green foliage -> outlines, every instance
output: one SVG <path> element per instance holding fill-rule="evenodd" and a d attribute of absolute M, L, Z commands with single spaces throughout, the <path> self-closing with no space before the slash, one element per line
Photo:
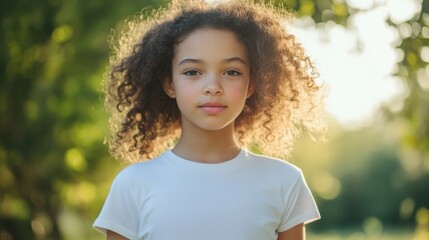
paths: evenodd
<path fill-rule="evenodd" d="M 405 151 L 413 151 L 417 153 L 422 162 L 422 166 L 429 163 L 429 64 L 429 1 L 423 1 L 421 13 L 405 23 L 397 23 L 390 21 L 389 23 L 398 29 L 402 39 L 401 43 L 398 47 L 402 57 L 398 64 L 397 70 L 395 74 L 403 80 L 408 90 L 407 95 L 402 103 L 403 105 L 401 111 L 388 114 L 391 120 L 396 121 L 401 120 L 406 130 L 403 134 L 403 147 Z"/>
<path fill-rule="evenodd" d="M 156 7 L 161 3 L 150 1 L 118 1 L 76 0 L 22 1 L 3 1 L 1 9 L 1 40 L 0 65 L 2 70 L 0 80 L 0 235 L 0 239 L 62 239 L 58 216 L 69 207 L 92 219 L 99 210 L 99 203 L 106 194 L 109 184 L 103 182 L 117 168 L 110 159 L 103 143 L 107 127 L 107 117 L 102 107 L 101 81 L 108 57 L 107 37 L 113 27 L 125 16 L 134 14 L 143 8 Z"/>
<path fill-rule="evenodd" d="M 332 21 L 339 24 L 344 25 L 346 24 L 347 20 L 350 15 L 350 11 L 353 11 L 353 9 L 348 8 L 344 1 L 317 0 L 278 0 L 273 3 L 279 7 L 294 10 L 298 16 L 308 16 L 312 18 L 316 22 L 325 22 Z M 272 0 L 268 2 L 273 2 Z"/>
<path fill-rule="evenodd" d="M 308 228 L 318 233 L 334 228 L 339 229 L 351 229 L 355 232 L 383 232 L 387 229 L 400 227 L 410 232 L 415 231 L 416 222 L 424 221 L 422 231 L 429 233 L 426 225 L 427 221 L 417 219 L 429 217 L 428 208 L 427 184 L 429 180 L 429 172 L 421 172 L 417 169 L 410 171 L 403 166 L 407 164 L 408 159 L 404 158 L 398 148 L 400 144 L 399 139 L 395 137 L 401 131 L 396 123 L 387 124 L 381 123 L 376 123 L 372 126 L 354 131 L 341 131 L 332 126 L 333 135 L 327 144 L 316 144 L 307 137 L 300 139 L 295 148 L 293 162 L 302 168 L 306 175 L 308 184 L 316 198 L 323 219 L 312 224 Z M 424 217 L 419 217 L 421 213 Z"/>

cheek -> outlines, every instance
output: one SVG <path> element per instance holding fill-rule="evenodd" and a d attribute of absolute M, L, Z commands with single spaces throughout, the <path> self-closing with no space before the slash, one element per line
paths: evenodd
<path fill-rule="evenodd" d="M 238 84 L 232 87 L 231 88 L 231 97 L 234 101 L 241 102 L 245 102 L 245 101 L 247 97 L 247 92 L 248 84 L 245 84 L 241 83 L 243 84 Z"/>
<path fill-rule="evenodd" d="M 179 106 L 179 107 L 188 105 L 192 103 L 192 101 L 195 101 L 195 97 L 197 94 L 197 89 L 191 85 L 187 84 L 179 83 L 181 84 L 175 84 L 175 88 L 176 100 Z"/>
<path fill-rule="evenodd" d="M 188 81 L 177 81 L 175 84 L 175 88 L 176 94 L 180 95 L 183 97 L 185 97 L 190 94 L 195 94 L 196 90 L 197 92 L 197 88 L 196 84 L 192 84 L 192 82 Z"/>

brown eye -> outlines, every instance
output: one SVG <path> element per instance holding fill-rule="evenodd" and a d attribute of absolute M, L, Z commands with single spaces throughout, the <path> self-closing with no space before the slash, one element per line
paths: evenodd
<path fill-rule="evenodd" d="M 225 75 L 233 76 L 237 76 L 242 74 L 241 73 L 235 70 L 227 70 L 225 73 Z"/>
<path fill-rule="evenodd" d="M 196 70 L 189 70 L 185 72 L 182 74 L 189 76 L 194 76 L 199 74 L 200 73 Z"/>

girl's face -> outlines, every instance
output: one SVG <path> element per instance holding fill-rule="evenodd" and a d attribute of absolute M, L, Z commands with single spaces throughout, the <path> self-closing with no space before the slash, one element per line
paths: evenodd
<path fill-rule="evenodd" d="M 249 88 L 250 78 L 250 70 L 248 56 L 245 46 L 239 42 L 233 33 L 229 31 L 208 29 L 200 29 L 193 32 L 186 37 L 181 43 L 176 46 L 174 57 L 172 61 L 172 82 L 165 86 L 165 91 L 170 97 L 175 98 L 181 113 L 182 127 L 190 126 L 205 130 L 219 130 L 229 126 L 233 126 L 234 121 L 242 111 L 246 100 L 253 92 L 253 87 Z"/>

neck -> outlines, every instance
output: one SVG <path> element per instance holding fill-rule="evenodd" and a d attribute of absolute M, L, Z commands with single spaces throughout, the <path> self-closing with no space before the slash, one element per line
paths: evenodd
<path fill-rule="evenodd" d="M 227 161 L 235 157 L 240 152 L 240 148 L 234 137 L 234 128 L 233 123 L 220 130 L 210 131 L 199 129 L 189 129 L 182 125 L 182 134 L 176 146 L 174 147 L 173 152 L 181 157 L 195 162 L 212 163 L 219 163 Z"/>

